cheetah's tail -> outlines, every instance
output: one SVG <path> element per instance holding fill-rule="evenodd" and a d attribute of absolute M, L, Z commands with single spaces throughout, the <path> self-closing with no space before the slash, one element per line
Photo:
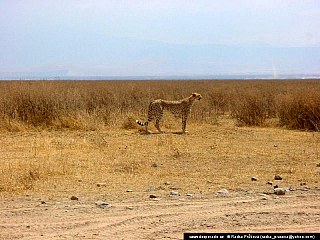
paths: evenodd
<path fill-rule="evenodd" d="M 148 119 L 145 123 L 143 123 L 138 120 L 136 120 L 136 123 L 140 125 L 141 126 L 143 126 L 148 125 L 149 121 Z"/>

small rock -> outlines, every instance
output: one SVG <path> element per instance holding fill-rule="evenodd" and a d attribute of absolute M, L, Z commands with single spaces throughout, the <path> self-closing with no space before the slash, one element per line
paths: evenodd
<path fill-rule="evenodd" d="M 299 189 L 299 190 L 304 191 L 308 191 L 309 189 L 309 187 L 305 186 L 304 187 Z"/>
<path fill-rule="evenodd" d="M 273 179 L 278 180 L 282 180 L 282 177 L 278 175 L 275 175 L 275 178 Z"/>
<path fill-rule="evenodd" d="M 76 196 L 73 196 L 69 199 L 74 200 L 78 200 L 80 199 Z"/>
<path fill-rule="evenodd" d="M 225 194 L 229 193 L 227 189 L 222 189 L 216 192 L 220 194 Z"/>
<path fill-rule="evenodd" d="M 212 181 L 211 180 L 207 180 L 207 183 L 212 183 Z"/>
<path fill-rule="evenodd" d="M 146 190 L 146 192 L 153 191 L 155 190 L 155 187 L 153 186 L 149 186 Z"/>
<path fill-rule="evenodd" d="M 257 178 L 255 177 L 251 177 L 251 181 L 257 181 Z"/>
<path fill-rule="evenodd" d="M 97 201 L 96 203 L 95 201 L 95 205 L 99 206 L 99 207 L 111 205 L 109 203 L 101 201 Z"/>
<path fill-rule="evenodd" d="M 301 181 L 300 186 L 305 186 L 306 184 L 306 182 L 302 182 Z"/>
<path fill-rule="evenodd" d="M 158 166 L 156 165 L 158 164 L 154 163 L 150 166 L 153 167 L 154 167 L 154 168 Z"/>
<path fill-rule="evenodd" d="M 133 190 L 130 189 L 126 190 L 126 192 L 133 192 L 131 191 Z"/>
<path fill-rule="evenodd" d="M 285 195 L 286 191 L 285 189 L 281 188 L 276 188 L 275 190 L 274 188 L 274 193 L 277 195 Z"/>
<path fill-rule="evenodd" d="M 129 206 L 127 207 L 126 208 L 126 209 L 131 210 L 133 210 L 133 207 Z"/>
<path fill-rule="evenodd" d="M 169 189 L 176 190 L 178 190 L 182 188 L 177 186 L 176 186 L 173 186 L 169 187 Z"/>
<path fill-rule="evenodd" d="M 265 184 L 272 185 L 273 185 L 273 183 L 269 181 L 270 182 L 268 182 Z"/>
<path fill-rule="evenodd" d="M 183 198 L 179 199 L 179 201 L 186 201 L 184 200 L 186 199 Z"/>
<path fill-rule="evenodd" d="M 274 189 L 278 188 L 278 185 L 276 185 L 275 184 Z"/>
<path fill-rule="evenodd" d="M 165 190 L 165 188 L 161 186 L 160 186 L 155 189 L 157 190 Z"/>
<path fill-rule="evenodd" d="M 262 200 L 267 200 L 269 199 L 265 196 L 260 199 Z"/>
<path fill-rule="evenodd" d="M 188 197 L 192 197 L 193 195 L 194 194 L 189 194 L 191 193 L 185 195 Z"/>
<path fill-rule="evenodd" d="M 78 179 L 78 182 L 82 182 L 82 179 Z"/>
<path fill-rule="evenodd" d="M 97 186 L 100 187 L 106 187 L 107 185 L 107 183 L 97 183 Z"/>
<path fill-rule="evenodd" d="M 172 191 L 171 190 L 170 195 L 179 195 L 179 193 L 174 191 Z"/>
<path fill-rule="evenodd" d="M 315 165 L 318 167 L 320 167 L 320 162 Z"/>
<path fill-rule="evenodd" d="M 170 185 L 170 182 L 166 182 L 163 184 L 167 185 Z"/>
<path fill-rule="evenodd" d="M 150 197 L 148 198 L 157 198 L 157 196 L 152 194 L 148 196 Z"/>
<path fill-rule="evenodd" d="M 275 143 L 274 146 L 274 147 L 278 147 Z"/>
<path fill-rule="evenodd" d="M 30 228 L 32 226 L 28 225 L 27 224 L 26 228 Z"/>
<path fill-rule="evenodd" d="M 42 204 L 46 204 L 46 201 L 42 200 L 41 203 Z"/>

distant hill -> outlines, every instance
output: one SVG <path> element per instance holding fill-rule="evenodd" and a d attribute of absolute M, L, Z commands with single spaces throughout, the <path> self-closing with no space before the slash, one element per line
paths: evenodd
<path fill-rule="evenodd" d="M 199 44 L 200 45 L 174 44 L 125 38 L 107 37 L 102 36 L 91 36 L 86 39 L 79 40 L 76 36 L 65 36 L 71 44 L 64 44 L 57 40 L 57 45 L 48 45 L 44 42 L 38 41 L 37 45 L 38 51 L 34 50 L 30 41 L 14 48 L 2 48 L 0 62 L 0 77 L 19 78 L 30 77 L 37 78 L 101 76 L 171 76 L 248 75 L 264 75 L 276 77 L 280 75 L 320 75 L 320 47 L 276 47 L 263 43 L 256 42 L 234 45 Z M 9 71 L 4 69 L 18 69 L 18 71 Z"/>

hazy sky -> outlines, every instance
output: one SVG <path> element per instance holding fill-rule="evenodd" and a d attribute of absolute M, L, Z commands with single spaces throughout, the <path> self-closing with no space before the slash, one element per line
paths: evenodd
<path fill-rule="evenodd" d="M 128 38 L 134 38 L 138 40 L 155 40 L 168 43 L 185 44 L 235 44 L 251 42 L 261 42 L 277 46 L 320 46 L 320 0 L 314 0 L 178 0 L 28 0 L 0 0 L 0 58 L 4 57 L 11 53 L 17 54 L 25 48 L 36 52 L 42 50 L 36 46 L 46 44 L 49 48 L 55 46 L 78 44 L 75 39 L 67 36 L 76 36 L 79 43 L 84 39 L 87 45 L 98 36 Z M 12 60 L 0 59 L 1 66 L 0 71 L 23 69 L 31 66 L 24 62 L 25 58 L 16 61 Z M 76 64 L 66 62 L 60 60 L 64 64 Z M 59 59 L 55 59 L 54 63 L 59 63 Z"/>

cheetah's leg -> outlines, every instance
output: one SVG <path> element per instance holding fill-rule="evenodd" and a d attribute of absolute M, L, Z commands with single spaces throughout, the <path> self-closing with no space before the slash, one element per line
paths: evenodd
<path fill-rule="evenodd" d="M 158 117 L 157 115 L 156 124 L 155 125 L 159 132 L 159 133 L 163 133 L 165 132 L 161 130 L 159 124 L 163 114 L 162 112 L 160 113 L 159 113 Z"/>
<path fill-rule="evenodd" d="M 151 114 L 148 118 L 147 124 L 145 125 L 146 133 L 150 133 L 148 130 L 149 121 L 150 123 L 153 119 L 153 117 Z"/>
<path fill-rule="evenodd" d="M 182 115 L 182 133 L 188 133 L 188 131 L 186 129 L 187 115 Z"/>

